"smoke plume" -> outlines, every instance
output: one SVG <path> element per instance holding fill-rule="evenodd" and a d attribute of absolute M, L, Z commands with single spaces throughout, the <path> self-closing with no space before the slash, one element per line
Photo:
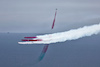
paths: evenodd
<path fill-rule="evenodd" d="M 70 40 L 74 40 L 84 37 L 88 36 L 92 36 L 92 35 L 100 33 L 100 22 L 99 24 L 95 24 L 90 26 L 86 26 L 76 29 L 72 29 L 68 31 L 56 33 L 51 34 L 39 35 L 35 37 L 38 37 L 34 39 L 42 39 L 42 41 L 26 42 L 22 43 L 25 44 L 48 44 L 60 42 L 64 42 Z"/>

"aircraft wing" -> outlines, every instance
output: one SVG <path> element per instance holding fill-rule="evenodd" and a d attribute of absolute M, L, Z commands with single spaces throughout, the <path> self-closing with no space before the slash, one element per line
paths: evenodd
<path fill-rule="evenodd" d="M 48 48 L 49 44 L 47 45 L 45 45 L 38 59 L 40 62 L 42 60 L 45 55 L 46 52 Z M 57 9 L 56 9 L 54 18 L 52 26 L 52 30 L 54 27 L 55 22 L 57 11 Z"/>
<path fill-rule="evenodd" d="M 43 41 L 43 40 L 36 37 L 23 37 L 25 38 L 21 40 L 24 42 L 17 42 L 20 44 L 31 44 L 35 42 L 38 42 Z M 49 44 L 48 44 L 46 45 L 45 45 L 38 59 L 38 61 L 41 61 L 45 55 L 45 54 L 47 51 Z M 54 18 L 52 26 L 52 30 L 54 27 L 55 22 L 57 11 L 57 9 L 56 9 Z"/>
<path fill-rule="evenodd" d="M 57 8 L 56 10 L 53 22 L 52 27 L 53 30 L 55 22 L 57 12 Z"/>
<path fill-rule="evenodd" d="M 47 51 L 49 44 L 48 44 L 44 46 L 42 51 L 38 59 L 38 61 L 40 61 L 44 58 L 45 54 Z"/>

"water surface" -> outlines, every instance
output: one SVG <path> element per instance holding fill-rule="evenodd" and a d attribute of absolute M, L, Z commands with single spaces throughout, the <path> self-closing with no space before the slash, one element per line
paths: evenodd
<path fill-rule="evenodd" d="M 11 33 L 7 34 L 5 33 L 1 33 L 0 36 L 0 67 L 100 67 L 100 51 L 99 53 L 100 49 L 100 34 L 91 36 L 92 37 L 85 37 L 77 40 L 62 42 L 64 43 L 58 43 L 49 45 L 49 47 L 47 53 L 46 53 L 44 58 L 43 59 L 43 60 L 38 63 L 37 64 L 37 60 L 43 48 L 43 45 L 19 45 L 18 42 L 19 41 L 22 39 L 24 38 L 22 37 L 29 36 L 35 36 L 39 34 L 19 33 Z"/>

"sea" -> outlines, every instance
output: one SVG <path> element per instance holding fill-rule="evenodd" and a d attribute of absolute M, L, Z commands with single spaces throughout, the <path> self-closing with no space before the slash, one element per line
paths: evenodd
<path fill-rule="evenodd" d="M 41 61 L 37 61 L 37 60 L 40 55 L 43 48 L 45 44 L 29 44 L 23 45 L 17 43 L 26 36 L 32 36 L 41 35 L 44 33 L 40 34 L 42 33 L 0 33 L 0 67 L 100 67 L 100 34 L 94 35 L 88 37 L 84 37 L 76 40 L 66 41 L 65 42 L 49 44 L 48 50 L 47 51 L 44 57 Z"/>

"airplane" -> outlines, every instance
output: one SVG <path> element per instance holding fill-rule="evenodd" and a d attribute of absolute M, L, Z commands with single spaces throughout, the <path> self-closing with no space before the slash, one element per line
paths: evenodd
<path fill-rule="evenodd" d="M 30 44 L 32 42 L 37 42 L 44 41 L 42 39 L 38 39 L 38 37 L 34 36 L 36 37 L 24 37 L 25 39 L 20 40 L 23 42 L 17 42 L 20 44 L 25 44 L 27 41 L 27 44 Z M 49 44 L 44 44 L 43 50 L 42 51 L 38 59 L 38 61 L 40 61 L 44 58 L 45 54 L 47 51 Z M 57 9 L 56 9 L 53 22 L 51 29 L 53 29 L 55 24 L 56 15 L 57 13 Z"/>

